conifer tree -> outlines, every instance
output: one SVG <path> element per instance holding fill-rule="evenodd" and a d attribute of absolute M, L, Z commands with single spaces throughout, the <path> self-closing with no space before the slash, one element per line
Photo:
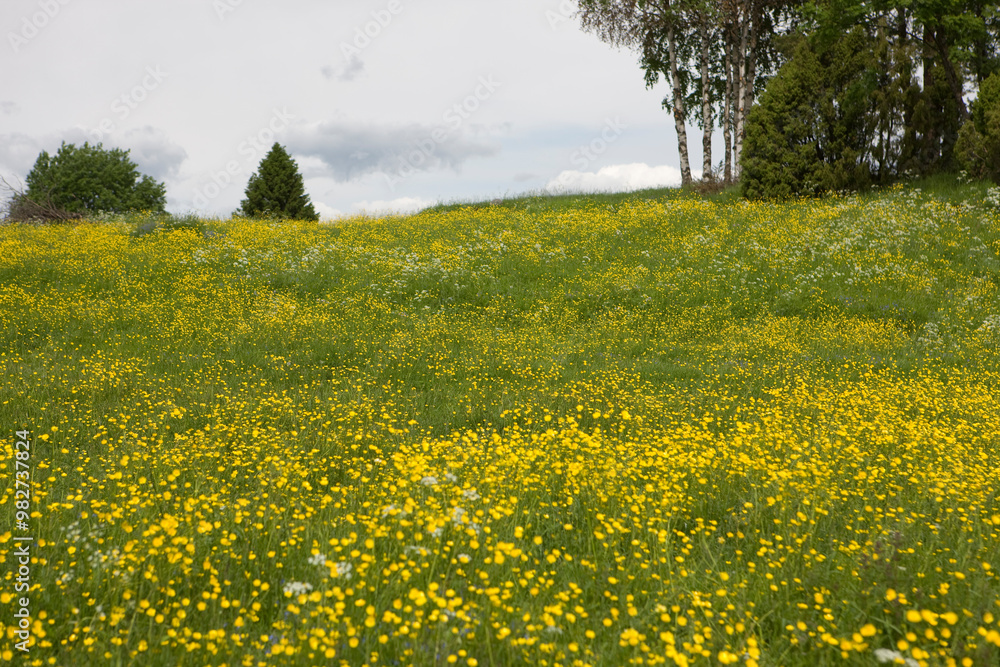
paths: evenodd
<path fill-rule="evenodd" d="M 251 217 L 261 216 L 316 221 L 319 217 L 305 191 L 303 180 L 296 163 L 282 146 L 276 143 L 262 160 L 256 173 L 252 175 L 245 191 L 246 196 L 236 214 Z"/>

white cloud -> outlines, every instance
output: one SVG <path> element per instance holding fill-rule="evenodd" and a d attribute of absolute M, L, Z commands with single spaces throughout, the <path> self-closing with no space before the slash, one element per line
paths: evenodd
<path fill-rule="evenodd" d="M 338 209 L 334 208 L 321 202 L 315 201 L 313 203 L 314 208 L 319 215 L 321 221 L 335 220 L 344 216 L 344 213 Z"/>
<path fill-rule="evenodd" d="M 413 213 L 433 205 L 434 202 L 419 198 L 409 197 L 396 198 L 398 199 L 388 200 L 362 201 L 352 204 L 352 208 L 358 212 L 372 214 L 403 213 Z"/>
<path fill-rule="evenodd" d="M 612 191 L 619 192 L 661 187 L 675 187 L 681 185 L 681 173 L 679 169 L 668 165 L 652 167 L 644 163 L 607 166 L 596 172 L 583 172 L 572 170 L 563 171 L 546 185 L 545 189 L 552 193 L 575 192 L 597 192 Z M 700 177 L 700 170 L 692 173 L 695 178 Z"/>

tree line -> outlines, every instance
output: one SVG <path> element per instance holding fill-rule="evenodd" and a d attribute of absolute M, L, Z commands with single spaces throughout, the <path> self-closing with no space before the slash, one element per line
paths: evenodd
<path fill-rule="evenodd" d="M 63 142 L 54 156 L 43 150 L 26 178 L 26 191 L 1 182 L 12 194 L 6 205 L 6 219 L 16 221 L 64 221 L 102 212 L 121 213 L 141 210 L 156 213 L 165 213 L 166 197 L 165 184 L 139 172 L 128 151 L 119 148 L 105 149 L 102 144 L 77 146 Z M 252 217 L 275 217 L 318 221 L 319 217 L 305 191 L 303 179 L 295 162 L 282 145 L 275 143 L 260 163 L 258 170 L 250 177 L 241 206 L 233 215 Z"/>
<path fill-rule="evenodd" d="M 702 129 L 703 179 L 728 184 L 739 182 L 746 197 L 771 198 L 817 194 L 884 185 L 904 176 L 963 170 L 971 177 L 1000 181 L 1000 4 L 981 0 L 577 0 L 581 26 L 608 43 L 636 50 L 648 87 L 665 78 L 671 90 L 662 103 L 675 123 L 683 187 L 693 184 L 686 125 L 693 120 Z M 165 185 L 140 174 L 125 150 L 63 144 L 54 157 L 43 151 L 28 176 L 26 192 L 15 191 L 7 206 L 7 217 L 62 219 L 95 211 L 165 210 Z M 238 215 L 318 219 L 294 161 L 277 142 L 250 180 Z M 713 132 L 722 129 L 724 159 L 713 165 Z"/>
<path fill-rule="evenodd" d="M 996 3 L 979 0 L 813 0 L 579 0 L 579 16 L 583 29 L 597 34 L 604 42 L 636 50 L 648 87 L 665 78 L 671 89 L 662 106 L 674 116 L 683 185 L 692 183 L 686 124 L 694 120 L 702 129 L 703 177 L 729 183 L 741 181 L 748 196 L 795 195 L 884 184 L 907 173 L 921 175 L 964 168 L 979 175 L 991 175 L 989 142 L 1000 140 L 1000 128 L 989 129 L 992 112 L 982 86 L 1000 67 L 1000 11 Z M 725 155 L 717 167 L 712 164 L 712 134 L 721 128 Z M 970 108 L 965 99 L 978 90 L 978 111 Z"/>

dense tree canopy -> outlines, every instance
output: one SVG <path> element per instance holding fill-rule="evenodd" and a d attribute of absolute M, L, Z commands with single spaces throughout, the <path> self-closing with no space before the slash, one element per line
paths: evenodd
<path fill-rule="evenodd" d="M 139 174 L 136 164 L 131 161 L 128 151 L 115 148 L 106 151 L 100 143 L 92 147 L 88 142 L 79 147 L 64 142 L 53 157 L 43 150 L 26 179 L 28 199 L 75 213 L 122 212 L 137 210 L 163 211 L 165 207 L 165 186 L 148 176 Z"/>
<path fill-rule="evenodd" d="M 749 166 L 757 178 L 781 171 L 782 163 L 764 164 L 769 159 L 798 154 L 795 164 L 821 180 L 802 181 L 790 189 L 799 193 L 890 182 L 902 175 L 923 175 L 959 167 L 955 143 L 970 114 L 966 99 L 993 73 L 1000 70 L 1000 9 L 996 3 L 977 0 L 684 0 L 578 0 L 582 27 L 611 44 L 636 49 L 650 87 L 664 77 L 672 87 L 662 105 L 673 113 L 683 183 L 692 182 L 685 123 L 694 119 L 703 129 L 703 172 L 712 175 L 712 130 L 721 126 L 725 143 L 722 179 L 740 180 L 742 166 Z M 748 128 L 750 111 L 770 83 L 782 89 L 768 98 L 769 109 L 756 112 L 757 122 L 769 123 L 769 127 Z M 779 80 L 772 77 L 786 62 L 793 70 Z M 804 166 L 806 152 L 817 164 Z M 819 74 L 816 86 L 805 83 Z M 794 53 L 800 62 L 788 62 Z"/>

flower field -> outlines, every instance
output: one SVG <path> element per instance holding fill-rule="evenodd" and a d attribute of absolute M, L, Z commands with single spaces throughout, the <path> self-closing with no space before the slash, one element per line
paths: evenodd
<path fill-rule="evenodd" d="M 0 522 L 0 660 L 35 665 L 728 665 L 756 666 L 895 665 L 1000 665 L 1000 211 L 987 201 L 957 203 L 903 187 L 879 195 L 776 204 L 712 201 L 675 193 L 652 199 L 582 197 L 563 207 L 538 199 L 430 210 L 411 217 L 349 219 L 332 225 L 205 220 L 202 228 L 151 229 L 139 217 L 66 227 L 0 226 L 2 478 Z M 29 530 L 15 529 L 15 432 L 31 431 Z M 32 535 L 29 593 L 16 592 L 18 539 Z M 30 595 L 30 651 L 16 649 L 21 596 Z"/>

